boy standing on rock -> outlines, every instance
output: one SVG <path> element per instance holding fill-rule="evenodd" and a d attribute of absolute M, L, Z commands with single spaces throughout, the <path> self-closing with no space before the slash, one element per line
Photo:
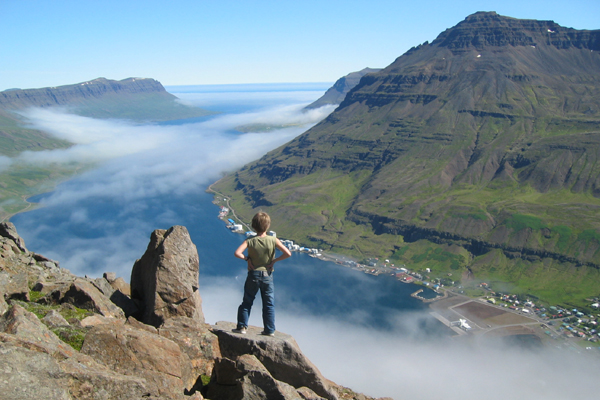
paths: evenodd
<path fill-rule="evenodd" d="M 267 213 L 259 212 L 252 218 L 252 227 L 258 235 L 245 240 L 234 253 L 235 257 L 248 261 L 248 273 L 244 288 L 244 294 L 242 303 L 238 308 L 236 333 L 246 333 L 252 305 L 258 290 L 260 290 L 262 299 L 263 335 L 274 336 L 275 328 L 274 287 L 273 276 L 274 264 L 291 256 L 290 250 L 281 243 L 276 237 L 270 236 L 266 233 L 270 226 L 270 218 Z M 275 259 L 275 248 L 283 253 Z M 247 249 L 248 251 L 247 257 L 242 253 Z"/>

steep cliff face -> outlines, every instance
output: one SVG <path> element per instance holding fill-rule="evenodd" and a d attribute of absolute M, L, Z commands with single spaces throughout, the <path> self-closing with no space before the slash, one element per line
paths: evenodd
<path fill-rule="evenodd" d="M 281 230 L 283 234 L 299 235 L 324 247 L 344 248 L 356 252 L 361 240 L 384 245 L 381 251 L 391 255 L 400 244 L 415 237 L 463 245 L 476 240 L 479 250 L 472 257 L 498 247 L 511 254 L 541 253 L 555 259 L 566 257 L 575 263 L 600 266 L 600 167 L 600 32 L 567 29 L 551 21 L 519 20 L 484 11 L 470 16 L 429 43 L 414 47 L 381 72 L 366 75 L 327 119 L 304 134 L 221 182 L 216 188 L 273 213 L 278 221 L 293 220 Z"/>

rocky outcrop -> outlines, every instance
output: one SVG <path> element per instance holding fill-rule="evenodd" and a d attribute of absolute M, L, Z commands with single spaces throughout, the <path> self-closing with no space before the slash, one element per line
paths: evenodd
<path fill-rule="evenodd" d="M 189 317 L 204 323 L 201 307 L 202 301 L 198 290 L 199 274 L 198 270 L 199 264 L 198 254 L 186 228 L 181 226 L 175 226 L 168 230 L 157 230 L 153 232 L 147 249 L 142 258 L 136 261 L 133 267 L 131 277 L 131 297 L 141 308 L 141 322 L 158 327 L 169 318 L 179 316 Z"/>
<path fill-rule="evenodd" d="M 336 399 L 337 395 L 316 367 L 303 355 L 293 337 L 277 331 L 274 337 L 260 335 L 261 329 L 254 327 L 250 327 L 246 335 L 231 333 L 236 325 L 229 322 L 218 322 L 212 328 L 219 338 L 219 342 L 222 356 L 231 361 L 219 364 L 214 373 L 218 385 L 220 369 L 230 369 L 234 364 L 241 378 L 246 377 L 255 368 L 245 369 L 246 363 L 239 358 L 248 355 L 254 357 L 256 361 L 251 360 L 250 364 L 261 363 L 266 372 L 259 373 L 264 376 L 270 376 L 270 380 L 275 380 L 284 382 L 296 388 L 307 387 L 319 396 L 329 399 Z M 243 388 L 244 378 L 238 381 Z M 216 390 L 214 387 L 208 390 Z M 248 361 L 247 356 L 244 360 Z"/>
<path fill-rule="evenodd" d="M 250 327 L 247 335 L 232 333 L 233 323 L 221 322 L 214 326 L 207 325 L 203 319 L 198 289 L 198 254 L 184 226 L 154 231 L 148 250 L 136 264 L 131 283 L 132 293 L 144 293 L 136 300 L 143 307 L 147 295 L 150 304 L 158 304 L 153 299 L 159 298 L 161 307 L 152 307 L 149 316 L 154 325 L 144 323 L 132 315 L 146 315 L 137 311 L 131 314 L 126 310 L 133 302 L 127 293 L 130 286 L 110 272 L 96 279 L 78 277 L 59 267 L 57 263 L 25 250 L 24 244 L 11 223 L 0 224 L 0 242 L 0 276 L 4 277 L 0 301 L 0 363 L 4 374 L 0 382 L 0 397 L 14 399 L 46 398 L 51 399 L 216 399 L 350 399 L 365 400 L 369 398 L 327 381 L 313 364 L 304 356 L 291 336 L 277 332 L 274 337 L 258 336 L 258 327 Z"/>
<path fill-rule="evenodd" d="M 140 329 L 124 325 L 115 325 L 103 324 L 92 328 L 86 335 L 81 352 L 89 356 L 119 374 L 145 378 L 146 386 L 151 393 L 164 398 L 181 398 L 185 389 L 192 388 L 197 378 L 191 376 L 190 363 L 176 343 L 159 335 Z"/>
<path fill-rule="evenodd" d="M 102 315 L 108 317 L 124 319 L 124 313 L 122 309 L 118 307 L 107 297 L 100 292 L 92 283 L 81 278 L 76 278 L 64 294 L 60 300 L 61 304 L 65 302 L 76 305 L 80 307 Z"/>
<path fill-rule="evenodd" d="M 0 363 L 3 367 L 4 378 L 0 382 L 0 391 L 4 398 L 17 399 L 45 398 L 60 399 L 92 399 L 96 398 L 139 399 L 146 397 L 149 393 L 144 380 L 138 377 L 124 376 L 111 370 L 93 359 L 77 351 L 61 340 L 32 313 L 27 311 L 18 305 L 14 305 L 0 319 Z"/>

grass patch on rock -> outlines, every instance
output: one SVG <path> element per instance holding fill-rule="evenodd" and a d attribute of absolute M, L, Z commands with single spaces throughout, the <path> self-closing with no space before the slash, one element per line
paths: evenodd
<path fill-rule="evenodd" d="M 53 328 L 50 330 L 55 334 L 64 342 L 70 345 L 74 350 L 80 351 L 83 345 L 85 339 L 86 331 L 85 329 L 68 326 L 63 327 L 59 327 Z"/>

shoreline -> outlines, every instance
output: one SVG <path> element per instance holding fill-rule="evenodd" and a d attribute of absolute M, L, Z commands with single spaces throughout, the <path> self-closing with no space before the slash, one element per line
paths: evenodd
<path fill-rule="evenodd" d="M 440 296 L 440 291 L 430 287 L 428 283 L 412 275 L 410 281 L 404 279 L 410 273 L 402 272 L 399 267 L 383 265 L 385 267 L 369 266 L 360 264 L 350 256 L 334 254 L 330 254 L 320 251 L 315 254 L 311 254 L 307 251 L 311 257 L 327 262 L 332 262 L 342 266 L 354 269 L 364 273 L 376 276 L 382 275 L 387 276 L 399 282 L 407 284 L 413 284 L 422 287 L 410 296 L 427 303 L 431 303 L 446 298 L 448 295 L 446 290 L 441 290 L 444 294 Z M 231 206 L 229 197 L 219 192 L 215 191 L 212 187 L 217 181 L 207 187 L 206 192 L 211 193 L 215 196 L 220 196 L 225 202 L 225 206 L 219 204 L 219 200 L 215 198 L 212 203 L 219 207 L 226 207 L 235 219 L 248 230 L 252 230 L 250 226 L 238 216 L 235 214 L 235 210 Z M 422 293 L 427 288 L 438 295 L 430 298 L 414 295 L 417 293 Z M 227 219 L 227 214 L 217 217 L 222 220 Z M 244 234 L 241 231 L 236 233 Z M 301 250 L 297 251 L 306 252 Z"/>

